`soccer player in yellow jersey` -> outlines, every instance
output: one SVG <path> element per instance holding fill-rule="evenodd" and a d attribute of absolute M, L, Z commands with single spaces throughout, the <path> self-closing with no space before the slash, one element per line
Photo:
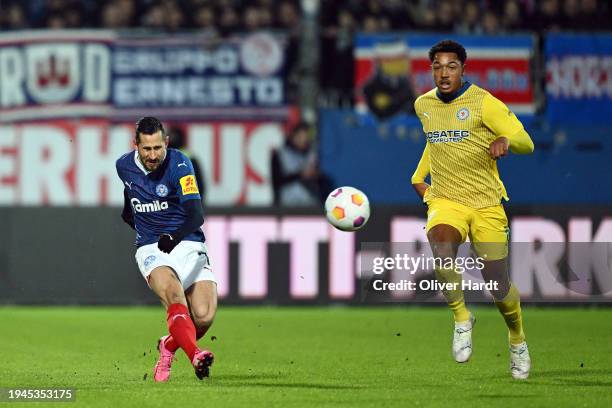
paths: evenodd
<path fill-rule="evenodd" d="M 412 179 L 413 187 L 428 206 L 427 235 L 435 257 L 456 258 L 458 246 L 469 237 L 476 255 L 485 260 L 482 274 L 485 282 L 497 282 L 497 289 L 491 291 L 496 304 L 508 327 L 512 378 L 527 379 L 531 363 L 523 329 L 519 293 L 508 277 L 507 263 L 509 227 L 501 201 L 508 198 L 504 186 L 500 179 L 496 161 L 510 152 L 521 154 L 533 153 L 534 145 L 518 119 L 502 102 L 483 89 L 463 79 L 467 54 L 462 44 L 446 39 L 433 46 L 429 51 L 435 88 L 419 97 L 415 102 L 415 109 L 427 138 L 425 149 Z M 466 306 L 461 286 L 462 278 L 453 268 L 435 270 L 437 279 L 456 289 L 443 291 L 455 321 L 452 350 L 455 360 L 460 363 L 468 361 L 472 352 L 471 334 L 475 319 Z M 431 186 L 424 181 L 429 174 L 431 178 Z"/>

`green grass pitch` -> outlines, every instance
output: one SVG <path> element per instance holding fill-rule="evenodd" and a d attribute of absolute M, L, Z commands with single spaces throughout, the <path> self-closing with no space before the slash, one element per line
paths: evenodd
<path fill-rule="evenodd" d="M 474 334 L 474 353 L 470 362 L 460 365 L 452 360 L 450 349 L 452 325 L 450 314 L 445 308 L 389 307 L 367 308 L 321 308 L 221 307 L 214 325 L 202 344 L 210 347 L 217 355 L 211 378 L 201 381 L 197 380 L 183 352 L 179 351 L 169 384 L 154 384 L 151 371 L 157 357 L 155 341 L 166 330 L 162 307 L 71 308 L 0 307 L 1 350 L 0 387 L 26 388 L 70 387 L 76 389 L 76 403 L 52 403 L 52 407 L 169 407 L 372 406 L 423 406 L 444 407 L 491 406 L 555 407 L 612 406 L 612 308 L 524 308 L 525 326 L 533 363 L 531 377 L 525 382 L 513 381 L 509 375 L 505 325 L 494 308 L 478 307 L 473 309 L 477 318 Z M 19 407 L 45 405 L 30 402 Z"/>

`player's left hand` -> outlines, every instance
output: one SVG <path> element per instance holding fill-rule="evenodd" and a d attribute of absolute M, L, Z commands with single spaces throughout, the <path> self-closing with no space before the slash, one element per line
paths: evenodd
<path fill-rule="evenodd" d="M 165 233 L 165 234 L 160 235 L 158 242 L 158 247 L 161 251 L 169 254 L 178 244 L 179 240 L 176 239 L 170 234 Z"/>
<path fill-rule="evenodd" d="M 492 142 L 489 149 L 489 154 L 492 159 L 496 160 L 501 157 L 506 156 L 508 153 L 510 143 L 507 137 L 499 137 Z"/>

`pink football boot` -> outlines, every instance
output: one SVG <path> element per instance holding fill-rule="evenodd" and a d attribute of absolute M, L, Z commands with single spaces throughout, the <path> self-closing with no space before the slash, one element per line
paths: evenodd
<path fill-rule="evenodd" d="M 165 341 L 168 336 L 164 336 L 159 339 L 158 344 L 158 349 L 160 353 L 160 357 L 155 366 L 154 371 L 154 382 L 165 382 L 169 380 L 171 369 L 171 365 L 174 359 L 174 353 L 165 348 Z"/>
<path fill-rule="evenodd" d="M 193 368 L 194 366 L 196 376 L 201 380 L 205 377 L 208 377 L 210 372 L 209 368 L 213 364 L 214 358 L 213 353 L 207 350 L 199 350 L 194 356 L 192 362 Z"/>

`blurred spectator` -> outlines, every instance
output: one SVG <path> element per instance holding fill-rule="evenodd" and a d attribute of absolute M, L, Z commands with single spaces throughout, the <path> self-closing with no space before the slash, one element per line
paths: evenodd
<path fill-rule="evenodd" d="M 273 8 L 263 7 L 258 7 L 258 13 L 259 23 L 262 28 L 267 28 L 265 29 L 273 28 L 274 26 Z"/>
<path fill-rule="evenodd" d="M 604 30 L 610 30 L 611 6 L 608 1 L 603 3 L 609 8 L 606 10 L 598 4 L 597 0 L 581 0 L 581 8 L 578 20 L 580 26 L 575 28 L 577 29 Z"/>
<path fill-rule="evenodd" d="M 163 0 L 153 3 L 147 10 L 143 16 L 141 22 L 142 26 L 152 29 L 173 32 L 179 31 L 188 27 L 187 26 L 183 13 L 177 2 L 173 0 Z M 131 0 L 117 0 L 120 2 L 131 2 Z"/>
<path fill-rule="evenodd" d="M 150 8 L 146 11 L 141 20 L 141 25 L 145 28 L 156 30 L 163 30 L 165 23 L 165 18 L 164 7 L 160 4 L 156 4 Z"/>
<path fill-rule="evenodd" d="M 206 196 L 206 185 L 202 168 L 199 162 L 191 153 L 187 147 L 187 140 L 183 128 L 177 126 L 173 126 L 168 129 L 169 141 L 169 147 L 179 150 L 185 154 L 191 161 L 194 169 L 194 173 L 199 190 L 203 202 Z"/>
<path fill-rule="evenodd" d="M 433 8 L 426 8 L 424 9 L 422 8 L 418 11 L 416 20 L 418 21 L 417 25 L 417 29 L 425 31 L 433 31 L 437 30 L 436 19 L 436 14 Z"/>
<path fill-rule="evenodd" d="M 374 73 L 366 82 L 363 87 L 363 94 L 370 111 L 380 119 L 385 119 L 402 112 L 414 112 L 415 93 L 412 86 L 410 74 L 411 65 L 408 48 L 402 38 L 392 41 L 378 43 L 375 47 L 376 60 Z"/>
<path fill-rule="evenodd" d="M 409 9 L 409 2 L 402 0 L 385 0 L 383 3 L 383 7 L 385 11 L 385 15 L 389 18 L 391 23 L 391 27 L 393 30 L 408 29 L 414 29 L 415 24 L 412 19 Z"/>
<path fill-rule="evenodd" d="M 219 22 L 218 29 L 221 36 L 227 36 L 237 31 L 239 26 L 239 17 L 236 11 L 231 7 L 223 7 L 219 14 Z"/>
<path fill-rule="evenodd" d="M 561 27 L 562 21 L 559 2 L 558 0 L 543 0 L 537 3 L 537 10 L 533 14 L 529 20 L 528 27 L 534 31 L 541 33 L 545 31 L 559 31 Z"/>
<path fill-rule="evenodd" d="M 216 26 L 216 18 L 215 11 L 213 7 L 209 5 L 201 5 L 196 11 L 193 18 L 195 27 L 199 30 L 214 35 L 219 34 Z"/>
<path fill-rule="evenodd" d="M 17 3 L 11 3 L 13 4 L 8 4 L 8 6 L 5 10 L 0 12 L 0 28 L 10 30 L 15 30 L 28 28 L 29 26 L 23 6 Z"/>
<path fill-rule="evenodd" d="M 285 0 L 280 2 L 277 10 L 278 20 L 278 24 L 279 28 L 288 30 L 293 31 L 299 30 L 300 26 L 300 14 L 296 6 L 293 2 Z"/>
<path fill-rule="evenodd" d="M 524 14 L 522 10 L 521 6 L 517 0 L 509 0 L 505 2 L 503 10 L 502 24 L 505 30 L 508 31 L 521 30 L 524 18 Z"/>
<path fill-rule="evenodd" d="M 182 9 L 181 9 L 176 1 L 172 0 L 163 0 L 162 2 L 163 10 L 165 15 L 164 22 L 164 27 L 166 31 L 175 32 L 180 30 L 186 28 L 185 20 Z"/>
<path fill-rule="evenodd" d="M 371 34 L 376 33 L 382 31 L 380 23 L 378 18 L 372 15 L 368 15 L 363 18 L 361 28 L 363 32 Z"/>
<path fill-rule="evenodd" d="M 499 34 L 503 29 L 500 24 L 497 14 L 490 10 L 486 10 L 482 18 L 482 33 L 488 35 L 492 35 Z"/>
<path fill-rule="evenodd" d="M 454 8 L 452 2 L 447 0 L 442 0 L 436 8 L 436 30 L 441 31 L 448 32 L 453 31 L 456 21 L 454 12 Z"/>
<path fill-rule="evenodd" d="M 247 6 L 243 12 L 242 21 L 242 25 L 243 31 L 248 32 L 252 32 L 258 30 L 263 26 L 260 23 L 259 9 L 254 6 Z"/>
<path fill-rule="evenodd" d="M 106 2 L 102 7 L 101 25 L 105 28 L 112 28 L 116 29 L 121 28 L 128 28 L 134 25 L 135 9 L 134 1 L 128 0 L 114 0 Z"/>
<path fill-rule="evenodd" d="M 54 11 L 48 14 L 45 20 L 45 27 L 49 29 L 64 29 L 68 27 L 63 15 L 59 12 Z"/>
<path fill-rule="evenodd" d="M 327 98 L 332 100 L 351 101 L 353 96 L 353 75 L 354 71 L 353 54 L 353 38 L 357 28 L 355 18 L 352 12 L 347 7 L 339 10 L 337 17 L 337 21 L 330 22 L 322 27 L 321 60 L 324 62 L 319 66 L 320 71 L 319 75 L 321 87 L 325 90 Z M 334 61 L 334 64 L 325 63 L 329 61 Z"/>
<path fill-rule="evenodd" d="M 311 127 L 305 123 L 300 123 L 293 128 L 289 134 L 284 145 L 273 152 L 271 159 L 271 171 L 275 205 L 288 206 L 304 206 L 317 205 L 322 202 L 322 194 L 326 194 L 329 189 L 328 179 L 320 174 L 315 151 L 312 144 Z"/>
<path fill-rule="evenodd" d="M 480 8 L 476 0 L 470 0 L 465 3 L 464 8 L 464 14 L 463 18 L 456 26 L 456 32 L 463 34 L 479 34 L 482 30 L 480 25 L 481 19 L 480 12 Z"/>

